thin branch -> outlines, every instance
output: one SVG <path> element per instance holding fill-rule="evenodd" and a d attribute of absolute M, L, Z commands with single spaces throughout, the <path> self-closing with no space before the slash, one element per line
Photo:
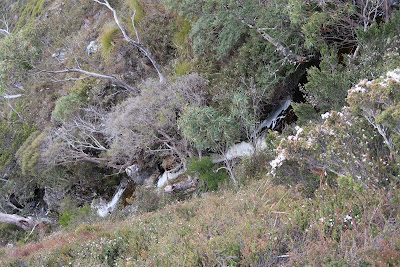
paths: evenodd
<path fill-rule="evenodd" d="M 81 68 L 68 68 L 66 69 L 53 71 L 45 70 L 40 70 L 40 72 L 42 72 L 50 74 L 56 74 L 75 73 L 79 73 L 87 75 L 88 76 L 84 78 L 91 77 L 92 77 L 109 80 L 110 81 L 116 85 L 126 89 L 136 94 L 138 94 L 141 92 L 137 89 L 132 87 L 124 81 L 121 80 L 113 76 L 102 74 L 92 72 L 80 69 Z"/>
<path fill-rule="evenodd" d="M 165 78 L 164 76 L 161 69 L 152 55 L 149 49 L 148 49 L 140 42 L 134 21 L 135 11 L 132 17 L 132 24 L 137 36 L 137 41 L 134 40 L 129 37 L 124 28 L 121 24 L 118 18 L 116 10 L 113 8 L 111 6 L 107 0 L 92 0 L 95 2 L 102 5 L 106 6 L 113 14 L 114 20 L 122 33 L 124 37 L 125 41 L 126 41 L 140 50 L 151 62 L 153 66 L 156 70 L 158 74 L 160 82 L 161 83 L 165 82 Z"/>
<path fill-rule="evenodd" d="M 0 29 L 0 34 L 4 34 L 2 35 L 6 36 L 10 34 L 10 30 L 8 24 L 6 20 L 6 18 L 3 14 L 3 19 L 0 19 L 0 23 L 1 21 L 3 25 L 4 23 L 5 29 Z"/>
<path fill-rule="evenodd" d="M 291 63 L 295 64 L 309 62 L 307 61 L 311 60 L 312 56 L 308 56 L 306 57 L 298 55 L 291 51 L 289 48 L 285 47 L 275 39 L 266 32 L 266 28 L 258 28 L 253 25 L 248 23 L 243 19 L 239 20 L 244 24 L 248 26 L 250 28 L 256 30 L 259 34 L 260 32 L 261 36 L 274 46 L 276 47 L 276 49 L 286 57 L 288 57 L 292 59 Z"/>

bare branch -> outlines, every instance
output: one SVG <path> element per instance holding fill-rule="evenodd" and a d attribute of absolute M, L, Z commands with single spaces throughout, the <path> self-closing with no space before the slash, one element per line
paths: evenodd
<path fill-rule="evenodd" d="M 129 37 L 124 28 L 121 24 L 118 18 L 116 10 L 113 8 L 111 6 L 107 0 L 92 0 L 95 2 L 102 5 L 106 6 L 113 14 L 114 20 L 122 33 L 124 37 L 125 41 L 126 41 L 132 45 L 140 50 L 151 62 L 153 66 L 156 70 L 158 74 L 160 83 L 162 83 L 166 80 L 163 74 L 161 69 L 152 55 L 149 49 L 148 49 L 140 42 L 134 21 L 135 11 L 132 17 L 132 24 L 135 31 L 137 37 L 137 41 L 134 40 Z"/>
<path fill-rule="evenodd" d="M 292 59 L 291 62 L 293 64 L 301 64 L 309 61 L 314 56 L 308 56 L 306 57 L 298 55 L 291 51 L 289 48 L 285 47 L 270 35 L 266 32 L 266 28 L 258 28 L 253 25 L 248 23 L 243 19 L 239 20 L 244 24 L 248 26 L 248 27 L 257 31 L 257 32 L 261 34 L 261 36 L 274 46 L 275 46 L 278 51 L 284 55 L 284 56 Z"/>
<path fill-rule="evenodd" d="M 136 94 L 138 94 L 141 92 L 137 89 L 132 87 L 124 81 L 121 80 L 113 76 L 92 72 L 80 69 L 81 68 L 68 68 L 66 69 L 53 71 L 45 70 L 40 70 L 40 72 L 42 72 L 50 74 L 56 74 L 75 73 L 79 73 L 84 74 L 87 76 L 79 79 L 82 79 L 92 77 L 109 80 L 111 82 L 117 86 L 119 86 L 128 90 Z M 69 78 L 71 79 L 66 79 L 69 80 L 73 80 L 76 78 Z"/>
<path fill-rule="evenodd" d="M 3 25 L 4 23 L 5 29 L 0 29 L 0 34 L 4 34 L 2 35 L 6 36 L 10 34 L 10 30 L 8 24 L 4 15 L 3 14 L 3 19 L 0 19 L 0 23 L 1 21 Z"/>

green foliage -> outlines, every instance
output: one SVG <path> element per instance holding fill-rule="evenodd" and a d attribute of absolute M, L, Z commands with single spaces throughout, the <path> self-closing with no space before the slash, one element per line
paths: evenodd
<path fill-rule="evenodd" d="M 319 107 L 323 111 L 332 110 L 340 110 L 342 106 L 344 106 L 348 89 L 350 88 L 355 81 L 352 73 L 343 65 L 338 62 L 337 51 L 334 49 L 329 49 L 325 46 L 321 51 L 322 56 L 322 60 L 319 65 L 319 68 L 315 67 L 311 67 L 307 72 L 308 83 L 305 84 L 306 91 L 310 94 L 312 99 L 311 102 Z"/>
<path fill-rule="evenodd" d="M 17 226 L 10 224 L 1 223 L 0 226 L 0 233 L 1 239 L 0 237 L 0 242 L 14 243 L 16 242 L 25 236 L 25 231 L 21 228 Z"/>
<path fill-rule="evenodd" d="M 399 183 L 399 171 L 398 167 L 399 157 L 399 147 L 395 140 L 399 140 L 400 130 L 398 126 L 400 122 L 399 110 L 400 96 L 400 69 L 387 73 L 387 77 L 372 81 L 364 80 L 348 91 L 347 101 L 350 107 L 342 108 L 342 112 L 332 112 L 324 114 L 324 122 L 312 124 L 303 129 L 298 128 L 297 136 L 292 136 L 282 139 L 279 150 L 285 152 L 285 160 L 278 172 L 283 172 L 277 179 L 284 179 L 288 177 L 296 183 L 300 181 L 309 181 L 313 178 L 326 181 L 331 184 L 338 182 L 346 184 L 343 177 L 351 177 L 358 182 L 352 185 L 347 183 L 346 187 L 356 188 L 361 184 L 365 187 L 379 187 Z M 334 181 L 328 182 L 332 175 Z M 337 181 L 335 177 L 341 177 Z"/>
<path fill-rule="evenodd" d="M 182 116 L 178 119 L 178 126 L 185 138 L 193 144 L 199 150 L 209 149 L 213 151 L 219 151 L 233 144 L 237 139 L 239 131 L 239 128 L 234 118 L 230 116 L 225 116 L 221 114 L 215 109 L 211 107 L 201 107 L 189 106 L 184 109 Z"/>
<path fill-rule="evenodd" d="M 174 43 L 177 48 L 182 48 L 186 45 L 187 45 L 189 34 L 191 30 L 192 24 L 190 21 L 185 19 L 181 17 L 178 17 L 177 21 L 176 19 L 176 26 L 178 29 L 178 30 L 175 34 L 173 40 Z"/>
<path fill-rule="evenodd" d="M 89 215 L 91 211 L 89 206 L 85 206 L 80 208 L 74 209 L 67 209 L 63 211 L 59 218 L 59 222 L 58 222 L 60 226 L 67 227 L 77 223 L 79 221 L 81 221 Z"/>
<path fill-rule="evenodd" d="M 332 1 L 322 3 L 317 1 L 293 0 L 289 0 L 289 15 L 290 19 L 293 24 L 301 27 L 301 30 L 305 37 L 305 47 L 320 47 L 327 43 L 335 42 L 335 36 L 338 37 L 344 35 L 348 38 L 342 43 L 339 39 L 337 41 L 339 46 L 351 41 L 354 37 L 354 31 L 350 30 L 354 27 L 357 28 L 364 25 L 357 25 L 358 20 L 353 20 L 352 15 L 356 12 L 356 8 L 354 4 L 349 2 Z"/>
<path fill-rule="evenodd" d="M 142 3 L 140 1 L 136 0 L 126 0 L 126 4 L 130 7 L 129 8 L 135 11 L 135 16 L 134 20 L 135 24 L 139 23 L 145 16 L 145 10 Z"/>
<path fill-rule="evenodd" d="M 69 94 L 73 94 L 78 96 L 82 98 L 83 99 L 87 98 L 92 88 L 96 81 L 96 79 L 92 78 L 87 78 L 89 79 L 84 79 L 76 81 L 73 86 L 69 89 Z"/>
<path fill-rule="evenodd" d="M 192 67 L 192 65 L 190 61 L 181 60 L 177 62 L 174 67 L 175 69 L 175 73 L 180 76 L 190 73 L 190 71 Z"/>
<path fill-rule="evenodd" d="M 223 181 L 227 180 L 228 176 L 226 173 L 221 170 L 218 170 L 218 165 L 213 163 L 211 158 L 207 157 L 204 157 L 200 159 L 194 159 L 189 162 L 187 166 L 187 173 L 192 176 L 197 176 L 206 183 L 204 184 L 208 190 L 213 191 L 218 189 L 218 185 Z"/>
<path fill-rule="evenodd" d="M 301 126 L 304 125 L 306 125 L 310 120 L 314 120 L 318 118 L 319 118 L 319 116 L 314 107 L 308 104 L 300 103 L 293 103 L 292 101 L 291 106 L 292 106 L 295 113 L 298 118 L 297 120 L 297 124 Z"/>
<path fill-rule="evenodd" d="M 35 131 L 35 132 L 31 134 L 17 151 L 16 156 L 19 160 L 19 164 L 20 164 L 23 175 L 35 175 L 37 172 L 37 166 L 41 151 L 39 149 L 42 143 L 45 136 L 45 132 L 40 133 L 39 131 Z"/>
<path fill-rule="evenodd" d="M 42 15 L 44 11 L 44 6 L 47 1 L 48 3 L 48 0 L 28 0 L 26 4 L 21 7 L 19 13 L 19 21 L 14 29 L 18 30 L 23 28 L 28 24 L 32 23 Z"/>
<path fill-rule="evenodd" d="M 31 62 L 38 57 L 40 53 L 39 49 L 33 45 L 28 35 L 20 32 L 8 35 L 4 38 L 0 39 L 0 94 L 6 92 L 10 85 L 14 82 L 24 80 L 26 79 L 26 71 L 31 70 Z"/>
<path fill-rule="evenodd" d="M 351 63 L 354 65 L 350 68 L 353 72 L 358 73 L 358 80 L 363 79 L 376 79 L 387 72 L 396 68 L 400 65 L 400 57 L 399 53 L 400 41 L 400 12 L 394 12 L 392 18 L 384 23 L 373 23 L 366 31 L 358 30 L 357 33 L 357 38 L 360 48 L 359 56 L 356 61 Z"/>
<path fill-rule="evenodd" d="M 55 108 L 52 114 L 52 117 L 57 121 L 61 122 L 66 120 L 76 112 L 83 103 L 82 97 L 81 96 L 74 93 L 71 93 L 67 95 L 62 97 L 57 100 Z"/>
<path fill-rule="evenodd" d="M 0 120 L 0 170 L 7 166 L 14 158 L 15 154 L 19 148 L 34 131 L 36 129 L 32 126 L 22 122 L 17 121 L 13 122 L 9 122 Z"/>
<path fill-rule="evenodd" d="M 117 25 L 113 24 L 111 24 L 104 29 L 99 38 L 101 46 L 101 53 L 104 58 L 108 58 L 110 55 L 116 42 L 116 39 L 119 34 L 119 29 Z"/>

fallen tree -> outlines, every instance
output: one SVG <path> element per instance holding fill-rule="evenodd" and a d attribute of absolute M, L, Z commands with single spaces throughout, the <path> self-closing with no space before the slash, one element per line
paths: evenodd
<path fill-rule="evenodd" d="M 29 218 L 22 217 L 18 215 L 14 214 L 12 214 L 0 213 L 0 223 L 12 224 L 17 226 L 25 230 L 25 231 L 29 231 L 31 230 L 35 227 L 36 223 L 33 219 Z"/>

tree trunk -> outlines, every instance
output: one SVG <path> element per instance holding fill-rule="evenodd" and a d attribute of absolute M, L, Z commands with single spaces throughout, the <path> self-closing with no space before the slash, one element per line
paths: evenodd
<path fill-rule="evenodd" d="M 35 225 L 36 224 L 34 220 L 27 218 L 22 217 L 14 214 L 10 214 L 0 213 L 0 223 L 12 224 L 17 226 L 20 227 L 26 231 L 28 231 L 32 230 Z"/>

